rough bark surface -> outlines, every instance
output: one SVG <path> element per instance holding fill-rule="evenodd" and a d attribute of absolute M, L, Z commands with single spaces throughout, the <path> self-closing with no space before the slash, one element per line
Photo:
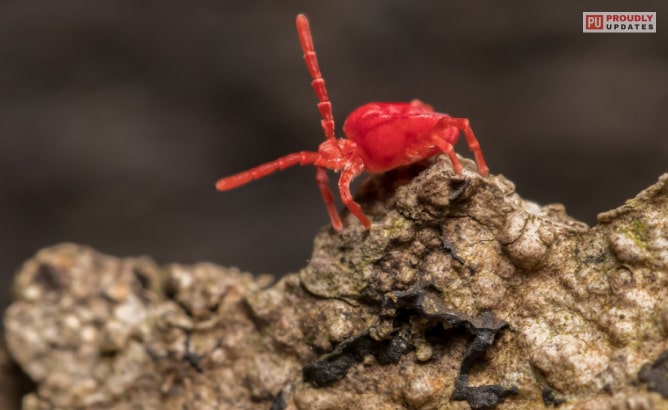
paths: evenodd
<path fill-rule="evenodd" d="M 234 409 L 455 409 L 478 408 L 521 409 L 554 406 L 567 409 L 668 409 L 668 175 L 619 208 L 599 215 L 599 224 L 591 229 L 568 216 L 561 205 L 539 206 L 516 195 L 513 184 L 502 176 L 479 177 L 471 161 L 465 161 L 465 176 L 454 176 L 447 160 L 441 157 L 424 170 L 416 167 L 369 178 L 357 197 L 374 223 L 369 232 L 348 214 L 340 234 L 324 227 L 316 237 L 312 259 L 305 268 L 278 281 L 210 264 L 157 266 L 150 258 L 114 258 L 80 245 L 64 244 L 41 250 L 21 268 L 14 286 L 14 301 L 5 314 L 6 341 L 12 357 L 38 386 L 24 398 L 23 409 L 87 408 Z"/>

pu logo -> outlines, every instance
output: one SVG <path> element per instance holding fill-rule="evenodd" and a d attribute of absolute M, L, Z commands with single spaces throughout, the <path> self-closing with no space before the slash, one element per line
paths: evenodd
<path fill-rule="evenodd" d="M 585 15 L 585 19 L 586 29 L 589 30 L 603 30 L 603 15 L 601 14 L 587 14 L 589 15 Z"/>

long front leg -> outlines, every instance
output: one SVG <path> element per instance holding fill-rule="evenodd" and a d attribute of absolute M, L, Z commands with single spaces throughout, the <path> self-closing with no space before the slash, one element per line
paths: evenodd
<path fill-rule="evenodd" d="M 344 169 L 341 173 L 338 185 L 342 202 L 349 209 L 352 214 L 356 216 L 361 223 L 369 230 L 371 223 L 369 220 L 364 214 L 360 206 L 354 200 L 350 191 L 350 182 L 363 171 L 363 165 L 359 164 L 353 164 L 349 167 Z"/>
<path fill-rule="evenodd" d="M 318 152 L 311 152 L 304 151 L 291 154 L 285 156 L 234 175 L 223 178 L 216 182 L 216 188 L 221 191 L 224 191 L 236 188 L 254 180 L 258 179 L 280 170 L 297 165 L 305 165 L 315 163 L 319 157 Z"/>
<path fill-rule="evenodd" d="M 336 231 L 340 231 L 342 228 L 342 223 L 337 210 L 334 205 L 334 198 L 328 184 L 329 180 L 325 168 L 317 167 L 316 170 L 316 178 L 318 185 L 329 215 L 332 225 Z"/>

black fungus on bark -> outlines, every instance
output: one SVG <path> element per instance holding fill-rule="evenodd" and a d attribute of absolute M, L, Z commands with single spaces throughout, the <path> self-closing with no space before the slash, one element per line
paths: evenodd
<path fill-rule="evenodd" d="M 641 367 L 638 376 L 639 381 L 647 385 L 648 390 L 659 393 L 664 399 L 668 399 L 668 350 L 664 350 L 653 363 L 647 363 Z"/>
<path fill-rule="evenodd" d="M 270 407 L 269 410 L 284 410 L 288 407 L 287 406 L 283 397 L 283 391 L 280 391 L 275 398 Z"/>
<path fill-rule="evenodd" d="M 466 400 L 473 409 L 482 409 L 494 407 L 510 394 L 517 394 L 517 387 L 506 388 L 500 385 L 468 386 L 468 374 L 471 366 L 492 344 L 496 334 L 508 324 L 497 318 L 490 312 L 484 312 L 477 316 L 473 317 L 449 308 L 443 305 L 435 290 L 431 289 L 414 289 L 412 290 L 388 293 L 382 302 L 383 308 L 395 308 L 395 318 L 403 318 L 402 322 L 408 322 L 411 316 L 416 315 L 443 326 L 445 330 L 464 328 L 474 337 L 462 361 L 451 400 Z M 371 337 L 368 330 L 339 344 L 333 351 L 318 360 L 303 367 L 303 380 L 316 388 L 328 386 L 342 379 L 353 364 L 362 361 L 365 355 L 370 354 L 374 356 L 380 365 L 384 365 L 398 362 L 400 357 L 414 348 L 407 335 L 398 330 L 401 326 L 395 323 L 395 329 L 387 339 L 378 341 Z"/>
<path fill-rule="evenodd" d="M 552 405 L 556 407 L 566 402 L 565 398 L 557 397 L 553 389 L 549 387 L 543 388 L 541 393 L 543 402 L 546 406 Z"/>

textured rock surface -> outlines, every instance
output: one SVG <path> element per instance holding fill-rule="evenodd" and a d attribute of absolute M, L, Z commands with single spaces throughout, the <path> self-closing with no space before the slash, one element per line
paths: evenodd
<path fill-rule="evenodd" d="M 0 342 L 0 409 L 16 409 L 20 408 L 20 404 L 23 396 L 34 390 L 35 386 L 10 357 L 7 351 L 4 341 Z"/>
<path fill-rule="evenodd" d="M 570 218 L 560 205 L 539 206 L 516 195 L 513 184 L 501 176 L 480 179 L 469 161 L 463 177 L 453 175 L 448 161 L 442 158 L 410 180 L 417 167 L 373 177 L 363 185 L 358 199 L 375 222 L 369 232 L 348 215 L 342 233 L 325 228 L 316 236 L 313 257 L 304 269 L 278 281 L 208 264 L 158 266 L 147 258 L 118 259 L 71 243 L 43 249 L 23 266 L 14 286 L 14 302 L 5 314 L 6 339 L 12 356 L 38 386 L 23 402 L 26 409 L 77 408 L 128 408 L 133 402 L 142 408 L 343 409 L 533 408 L 547 406 L 582 409 L 635 409 L 668 408 L 666 365 L 668 346 L 668 174 L 620 208 L 599 215 L 599 224 L 592 229 Z"/>

